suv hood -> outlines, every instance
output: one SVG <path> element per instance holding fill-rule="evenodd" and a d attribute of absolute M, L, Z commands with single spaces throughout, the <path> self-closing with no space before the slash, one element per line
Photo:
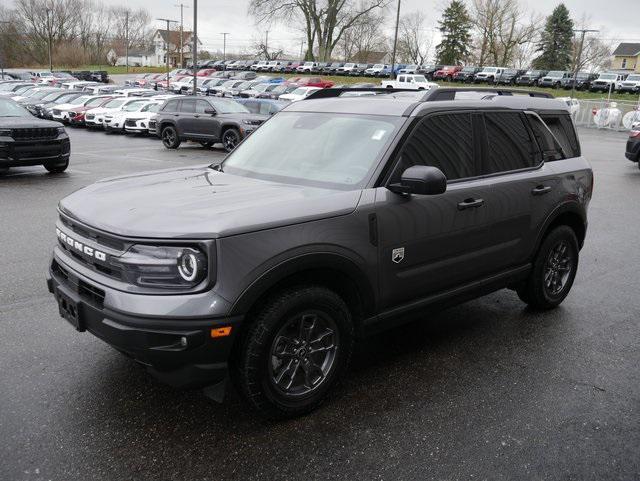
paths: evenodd
<path fill-rule="evenodd" d="M 195 166 L 190 168 L 175 169 L 108 179 L 95 183 L 68 196 L 61 201 L 59 207 L 62 212 L 88 225 L 107 232 L 128 237 L 159 238 L 183 238 L 198 239 L 222 237 L 348 214 L 355 210 L 361 194 L 361 190 L 345 191 L 278 183 L 221 173 L 206 166 Z"/>

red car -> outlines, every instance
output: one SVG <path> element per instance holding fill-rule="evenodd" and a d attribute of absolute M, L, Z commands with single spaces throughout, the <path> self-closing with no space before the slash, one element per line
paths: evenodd
<path fill-rule="evenodd" d="M 163 79 L 164 80 L 158 81 L 156 82 L 157 88 L 160 89 L 167 89 L 167 85 L 166 74 L 164 74 Z M 177 82 L 184 78 L 188 76 L 189 75 L 178 74 L 180 75 L 175 75 L 174 77 L 170 77 L 170 82 Z"/>
<path fill-rule="evenodd" d="M 140 87 L 152 86 L 158 81 L 164 78 L 166 79 L 166 74 L 147 74 L 142 78 L 135 80 L 134 84 Z"/>
<path fill-rule="evenodd" d="M 333 86 L 334 82 L 324 79 L 320 77 L 293 77 L 288 79 L 287 83 L 293 84 L 294 83 L 299 86 L 304 87 L 311 87 L 328 88 Z"/>
<path fill-rule="evenodd" d="M 437 71 L 433 74 L 433 80 L 440 80 L 451 81 L 456 73 L 463 69 L 461 66 L 446 66 L 441 69 Z"/>
<path fill-rule="evenodd" d="M 100 97 L 99 100 L 96 97 L 95 101 L 91 101 L 86 104 L 82 106 L 79 106 L 69 110 L 69 124 L 78 126 L 85 124 L 85 115 L 87 111 L 93 109 L 101 107 L 116 97 Z"/>
<path fill-rule="evenodd" d="M 211 76 L 217 72 L 217 70 L 212 68 L 208 68 L 210 69 L 202 69 L 198 71 L 197 76 L 200 77 L 206 77 Z"/>

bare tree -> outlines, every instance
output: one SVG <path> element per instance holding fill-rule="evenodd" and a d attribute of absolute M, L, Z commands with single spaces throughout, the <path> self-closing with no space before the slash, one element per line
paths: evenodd
<path fill-rule="evenodd" d="M 432 49 L 434 39 L 433 32 L 426 29 L 427 17 L 420 11 L 415 11 L 402 16 L 399 25 L 399 35 L 397 47 L 398 58 L 402 61 L 420 65 L 426 62 Z"/>
<path fill-rule="evenodd" d="M 387 47 L 383 30 L 384 20 L 383 15 L 379 12 L 369 12 L 361 17 L 352 27 L 344 32 L 338 44 L 338 48 L 342 53 L 345 60 L 352 60 L 360 62 L 368 62 L 372 52 L 386 51 Z"/>
<path fill-rule="evenodd" d="M 476 60 L 480 66 L 490 63 L 502 66 L 510 65 L 527 49 L 526 44 L 533 42 L 542 25 L 542 20 L 539 15 L 531 14 L 529 16 L 517 0 L 473 0 L 473 12 L 472 16 L 476 28 L 477 42 Z"/>
<path fill-rule="evenodd" d="M 387 6 L 392 0 L 250 0 L 249 11 L 255 18 L 258 23 L 269 22 L 290 22 L 291 20 L 302 21 L 305 29 L 307 44 L 307 53 L 306 58 L 313 58 L 316 46 L 319 60 L 326 61 L 330 60 L 332 53 L 345 33 L 355 25 L 363 16 L 381 9 Z"/>

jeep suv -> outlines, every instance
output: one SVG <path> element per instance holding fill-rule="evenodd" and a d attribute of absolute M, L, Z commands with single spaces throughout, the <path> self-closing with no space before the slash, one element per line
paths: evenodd
<path fill-rule="evenodd" d="M 241 140 L 250 134 L 269 117 L 268 116 L 252 114 L 243 106 L 235 101 L 210 97 L 199 97 L 195 98 L 175 99 L 168 100 L 158 113 L 156 120 L 156 133 L 162 140 L 164 146 L 169 149 L 177 149 L 183 140 L 190 140 L 198 142 L 205 147 L 209 147 L 216 143 L 222 143 L 226 151 L 232 151 Z"/>
<path fill-rule="evenodd" d="M 428 319 L 430 311 L 508 287 L 532 308 L 549 309 L 561 304 L 572 287 L 587 227 L 587 209 L 593 189 L 593 171 L 584 159 L 566 105 L 556 99 L 479 89 L 466 91 L 442 88 L 424 92 L 371 91 L 372 95 L 336 98 L 349 89 L 319 89 L 312 99 L 289 104 L 235 149 L 221 164 L 179 168 L 102 180 L 61 200 L 56 228 L 57 241 L 48 273 L 48 287 L 57 299 L 61 315 L 80 331 L 88 331 L 144 365 L 156 377 L 175 386 L 205 386 L 206 395 L 220 400 L 229 374 L 247 403 L 272 418 L 298 416 L 317 407 L 347 368 L 355 338 L 415 319 Z"/>

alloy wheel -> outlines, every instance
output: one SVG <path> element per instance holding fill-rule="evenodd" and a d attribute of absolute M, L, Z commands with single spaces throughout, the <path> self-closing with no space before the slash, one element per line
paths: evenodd
<path fill-rule="evenodd" d="M 566 285 L 571 273 L 574 264 L 569 245 L 564 240 L 557 243 L 550 251 L 545 264 L 544 275 L 544 287 L 548 294 L 552 296 L 556 296 L 561 293 Z"/>
<path fill-rule="evenodd" d="M 324 313 L 313 311 L 307 311 L 288 320 L 277 333 L 272 343 L 269 359 L 269 379 L 273 386 L 284 395 L 295 397 L 302 396 L 316 390 L 327 378 L 334 366 L 339 345 L 339 334 L 335 322 Z"/>

